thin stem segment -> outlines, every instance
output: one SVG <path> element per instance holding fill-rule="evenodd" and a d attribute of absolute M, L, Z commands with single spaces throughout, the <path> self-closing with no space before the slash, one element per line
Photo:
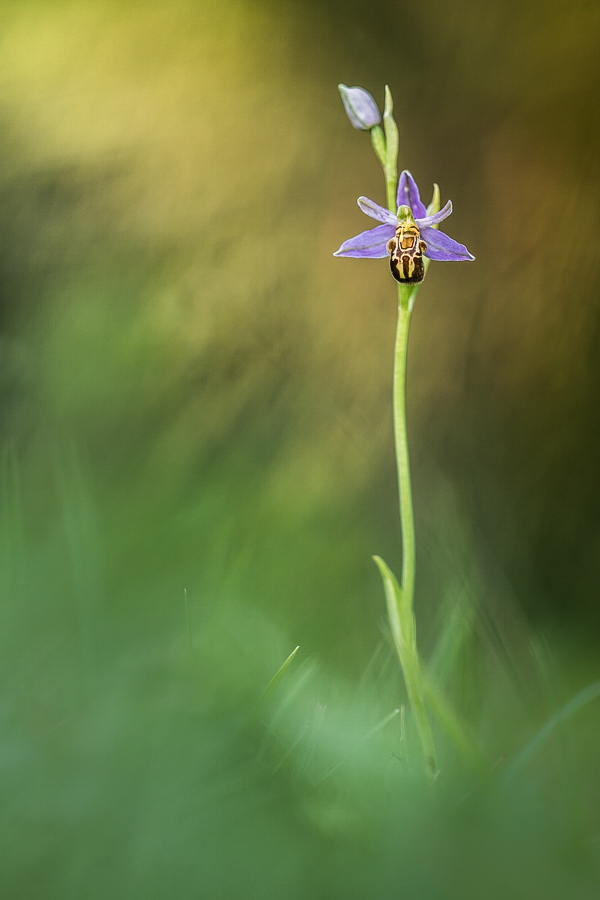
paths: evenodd
<path fill-rule="evenodd" d="M 394 359 L 393 401 L 394 419 L 394 432 L 399 492 L 400 514 L 402 529 L 403 559 L 401 584 L 404 593 L 411 606 L 414 593 L 415 569 L 415 543 L 414 520 L 406 416 L 406 376 L 408 340 L 411 312 L 408 302 L 406 286 L 398 285 L 398 315 Z"/>
<path fill-rule="evenodd" d="M 416 292 L 411 286 L 398 285 L 398 319 L 395 348 L 393 392 L 394 432 L 399 491 L 399 501 L 403 550 L 401 583 L 400 590 L 396 592 L 396 603 L 389 605 L 390 616 L 397 619 L 392 622 L 392 629 L 400 638 L 400 643 L 396 640 L 397 648 L 427 767 L 432 776 L 437 772 L 433 738 L 424 700 L 424 687 L 416 641 L 416 628 L 413 608 L 416 560 L 415 533 L 406 416 L 406 378 L 409 325 Z"/>

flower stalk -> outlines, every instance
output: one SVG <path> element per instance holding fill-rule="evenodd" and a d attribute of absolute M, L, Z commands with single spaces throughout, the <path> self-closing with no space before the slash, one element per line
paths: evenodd
<path fill-rule="evenodd" d="M 399 137 L 397 125 L 393 116 L 393 101 L 391 91 L 386 84 L 385 89 L 385 100 L 383 117 L 386 147 L 386 163 L 384 167 L 388 208 L 392 214 L 396 214 L 397 206 L 396 200 L 398 175 L 397 164 L 399 145 Z"/>
<path fill-rule="evenodd" d="M 398 314 L 394 358 L 393 393 L 393 413 L 402 543 L 402 564 L 401 587 L 396 594 L 396 602 L 387 606 L 393 633 L 400 632 L 401 642 L 395 641 L 422 748 L 427 772 L 432 779 L 437 773 L 436 757 L 433 737 L 424 699 L 424 687 L 416 638 L 416 627 L 414 613 L 414 594 L 416 567 L 416 547 L 406 412 L 406 379 L 409 330 L 412 312 L 411 295 L 417 292 L 412 288 L 398 284 Z"/>

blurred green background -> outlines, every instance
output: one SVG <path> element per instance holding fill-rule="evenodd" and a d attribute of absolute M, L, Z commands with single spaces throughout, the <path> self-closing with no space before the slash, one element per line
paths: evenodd
<path fill-rule="evenodd" d="M 599 703 L 576 713 L 527 767 L 499 776 L 567 698 L 600 675 L 599 247 L 600 6 L 591 0 L 346 1 L 154 0 L 2 0 L 0 40 L 0 645 L 0 748 L 2 895 L 8 898 L 463 898 L 597 897 Z M 369 226 L 354 202 L 361 193 L 384 203 L 383 179 L 367 136 L 350 128 L 338 96 L 337 82 L 364 86 L 382 103 L 385 82 L 392 88 L 400 130 L 400 165 L 411 169 L 427 200 L 434 180 L 456 208 L 447 230 L 477 256 L 476 264 L 432 265 L 412 321 L 408 400 L 418 537 L 417 615 L 424 654 L 482 743 L 488 774 L 475 776 L 442 742 L 442 772 L 435 792 L 421 782 L 400 675 L 389 647 L 375 552 L 398 571 L 401 563 L 390 402 L 396 295 L 385 263 L 332 258 L 341 241 Z M 301 649 L 273 698 L 260 702 L 261 692 L 295 645 Z"/>

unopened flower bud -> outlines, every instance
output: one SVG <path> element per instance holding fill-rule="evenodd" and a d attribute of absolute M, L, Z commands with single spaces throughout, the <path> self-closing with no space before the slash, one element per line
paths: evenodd
<path fill-rule="evenodd" d="M 381 114 L 373 97 L 369 92 L 359 87 L 348 87 L 340 83 L 338 86 L 346 113 L 353 127 L 362 130 L 370 130 L 381 122 Z"/>

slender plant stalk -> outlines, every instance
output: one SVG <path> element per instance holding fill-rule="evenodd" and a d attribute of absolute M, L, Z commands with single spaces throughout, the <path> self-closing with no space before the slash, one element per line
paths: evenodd
<path fill-rule="evenodd" d="M 411 480 L 406 419 L 406 377 L 408 341 L 411 312 L 408 306 L 405 287 L 398 285 L 398 315 L 394 359 L 393 401 L 394 421 L 394 433 L 399 492 L 400 515 L 402 527 L 403 556 L 401 585 L 403 593 L 411 608 L 414 594 L 415 570 L 415 538 Z"/>
<path fill-rule="evenodd" d="M 423 680 L 416 642 L 416 628 L 413 608 L 416 560 L 414 520 L 406 418 L 406 377 L 409 328 L 415 291 L 408 286 L 398 285 L 398 320 L 395 346 L 393 392 L 394 431 L 399 493 L 399 501 L 403 549 L 401 586 L 396 595 L 396 602 L 388 605 L 390 616 L 398 621 L 392 621 L 393 632 L 401 639 L 396 644 L 428 772 L 433 777 L 437 771 L 436 758 L 432 732 L 425 705 Z"/>
<path fill-rule="evenodd" d="M 395 215 L 396 212 L 396 203 L 397 181 L 397 172 L 390 173 L 389 170 L 384 170 L 386 182 L 386 191 L 388 207 Z"/>

